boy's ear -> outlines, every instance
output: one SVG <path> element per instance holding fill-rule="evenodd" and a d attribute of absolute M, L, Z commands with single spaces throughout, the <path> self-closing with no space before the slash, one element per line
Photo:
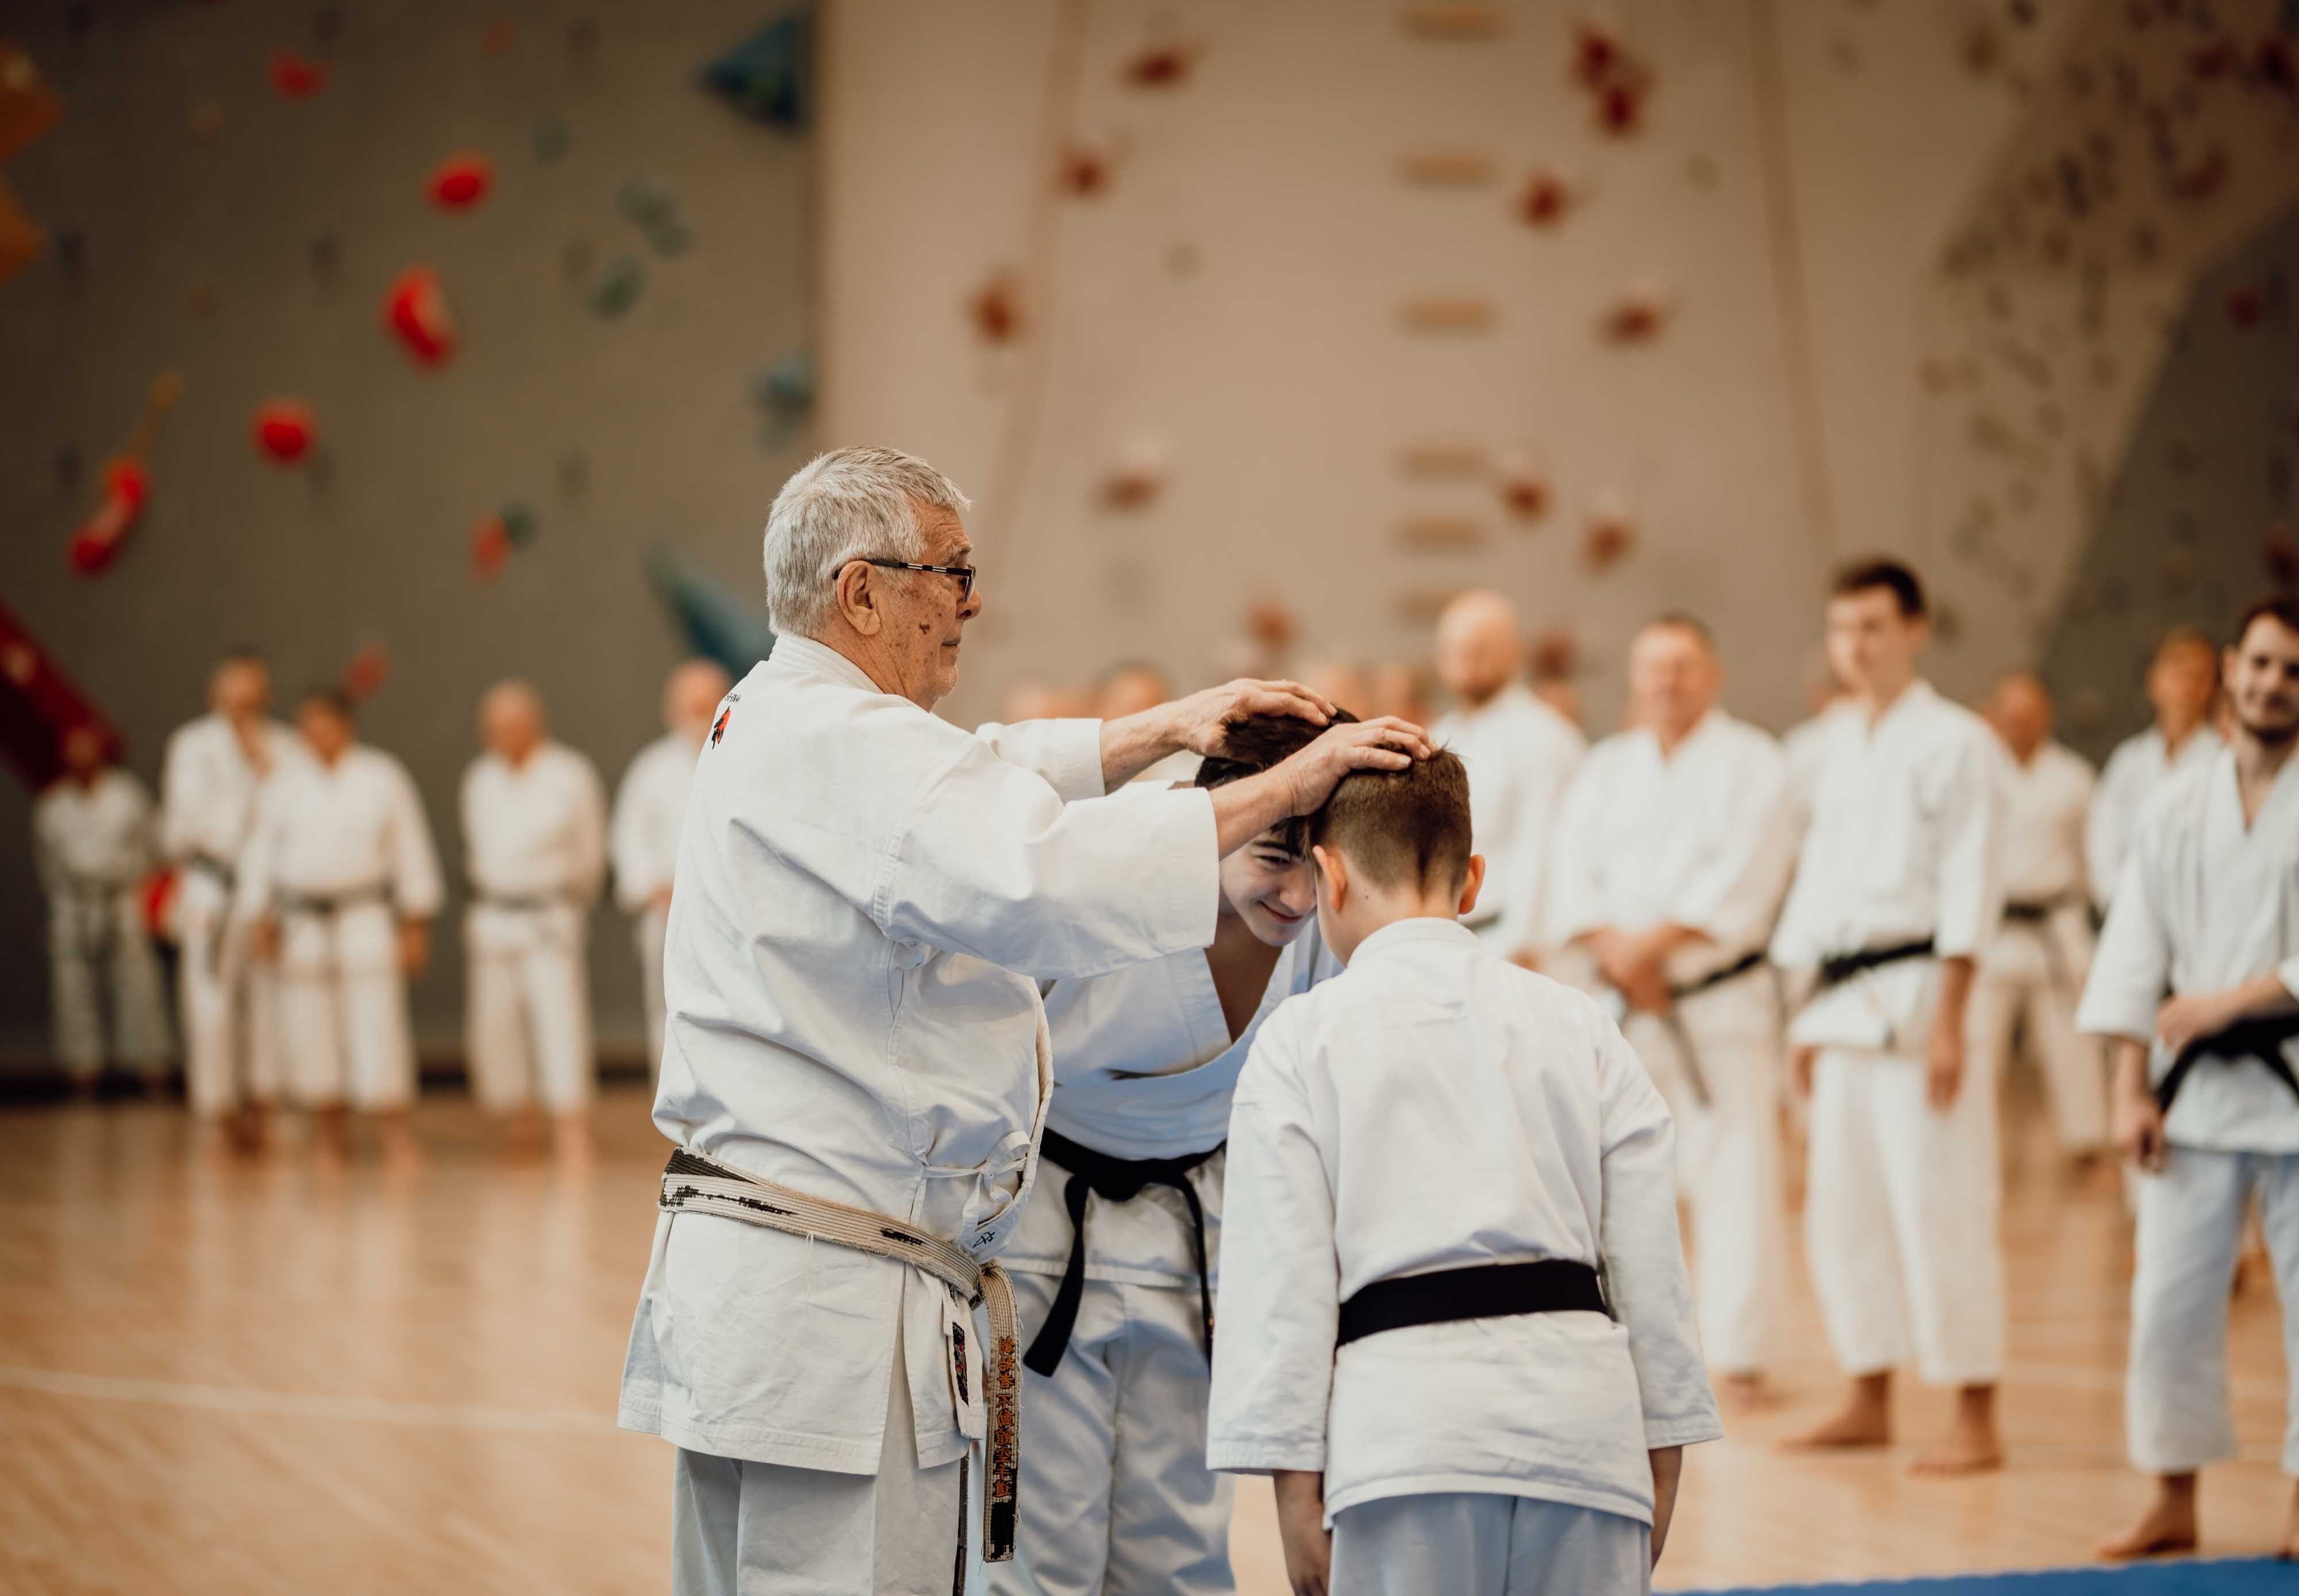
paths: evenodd
<path fill-rule="evenodd" d="M 1349 890 L 1349 878 L 1346 866 L 1338 854 L 1321 844 L 1312 844 L 1311 855 L 1316 872 L 1323 884 L 1328 902 L 1337 911 L 1343 907 Z"/>
<path fill-rule="evenodd" d="M 1465 918 L 1474 911 L 1486 874 L 1487 861 L 1482 854 L 1473 854 L 1469 860 L 1465 879 L 1457 911 L 1457 917 Z"/>

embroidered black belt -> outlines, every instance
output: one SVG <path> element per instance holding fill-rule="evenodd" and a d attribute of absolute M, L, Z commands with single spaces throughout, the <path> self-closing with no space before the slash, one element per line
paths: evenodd
<path fill-rule="evenodd" d="M 1540 1313 L 1582 1311 L 1609 1314 L 1597 1268 L 1571 1259 L 1541 1259 L 1526 1262 L 1472 1266 L 1379 1280 L 1364 1286 L 1340 1305 L 1336 1348 L 1366 1336 L 1408 1326 Z"/>
<path fill-rule="evenodd" d="M 1025 1367 L 1042 1376 L 1050 1376 L 1059 1365 L 1071 1339 L 1083 1294 L 1088 1246 L 1085 1211 L 1089 1195 L 1116 1202 L 1131 1201 L 1150 1185 L 1164 1185 L 1180 1191 L 1191 1213 L 1206 1356 L 1210 1365 L 1213 1324 L 1203 1209 L 1188 1175 L 1223 1150 L 1225 1142 L 1199 1153 L 1163 1160 L 1125 1160 L 1100 1153 L 1048 1129 L 1042 1135 L 1042 1153 L 1070 1174 L 1063 1196 L 1073 1230 L 1072 1247 L 1047 1317 L 1024 1358 Z"/>
<path fill-rule="evenodd" d="M 2179 1053 L 2154 1091 L 2160 1110 L 2168 1113 L 2176 1096 L 2195 1065 L 2207 1056 L 2229 1060 L 2254 1059 L 2299 1096 L 2299 1078 L 2283 1052 L 2283 1044 L 2299 1035 L 2299 1013 L 2242 1020 L 2220 1031 L 2192 1040 Z"/>
<path fill-rule="evenodd" d="M 1679 1002 L 1698 995 L 1755 969 L 1764 962 L 1765 950 L 1760 947 L 1748 952 L 1737 960 L 1712 971 L 1692 981 L 1671 988 L 1671 999 Z"/>
<path fill-rule="evenodd" d="M 1814 996 L 1872 970 L 1915 959 L 1930 957 L 1935 952 L 1935 940 L 1929 935 L 1919 940 L 1860 950 L 1823 959 L 1820 963 Z"/>

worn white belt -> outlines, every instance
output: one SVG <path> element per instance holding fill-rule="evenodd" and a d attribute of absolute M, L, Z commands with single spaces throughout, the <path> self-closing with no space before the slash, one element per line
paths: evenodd
<path fill-rule="evenodd" d="M 911 1265 L 947 1284 L 972 1306 L 984 1306 L 992 1340 L 984 1373 L 988 1418 L 983 1525 L 984 1561 L 1008 1561 L 1014 1557 L 1017 1509 L 1019 1424 L 1019 1356 L 1017 1313 L 1009 1280 L 1000 1264 L 978 1262 L 957 1244 L 890 1217 L 799 1192 L 681 1148 L 672 1153 L 663 1175 L 659 1208 L 666 1212 L 704 1212 L 848 1247 Z M 968 1376 L 960 1342 L 954 1372 L 963 1401 Z"/>

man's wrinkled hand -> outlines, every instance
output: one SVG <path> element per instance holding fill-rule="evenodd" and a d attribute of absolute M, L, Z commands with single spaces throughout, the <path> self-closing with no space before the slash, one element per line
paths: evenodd
<path fill-rule="evenodd" d="M 1278 769 L 1290 779 L 1290 810 L 1293 814 L 1309 814 L 1322 806 L 1341 779 L 1357 770 L 1400 770 L 1430 755 L 1433 748 L 1425 732 L 1414 724 L 1392 716 L 1377 719 L 1332 726 L 1307 748 L 1287 759 Z"/>
<path fill-rule="evenodd" d="M 1207 757 L 1223 754 L 1231 725 L 1254 715 L 1291 715 L 1323 727 L 1332 721 L 1333 703 L 1306 687 L 1290 681 L 1241 678 L 1174 701 L 1169 708 L 1175 719 L 1170 735 L 1181 747 Z"/>

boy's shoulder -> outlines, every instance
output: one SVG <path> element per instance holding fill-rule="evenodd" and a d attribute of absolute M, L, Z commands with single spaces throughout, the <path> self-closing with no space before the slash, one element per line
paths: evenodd
<path fill-rule="evenodd" d="M 1283 1023 L 1285 1032 L 1298 1037 L 1399 1011 L 1400 1004 L 1412 1004 L 1417 994 L 1412 985 L 1398 986 L 1412 976 L 1383 967 L 1349 967 L 1283 1001 L 1272 1013 L 1264 1028 Z M 1464 978 L 1458 993 L 1475 1008 L 1500 1005 L 1518 1006 L 1540 1018 L 1601 1028 L 1608 1020 L 1604 1009 L 1592 996 L 1578 988 L 1477 946 L 1459 954 Z"/>

